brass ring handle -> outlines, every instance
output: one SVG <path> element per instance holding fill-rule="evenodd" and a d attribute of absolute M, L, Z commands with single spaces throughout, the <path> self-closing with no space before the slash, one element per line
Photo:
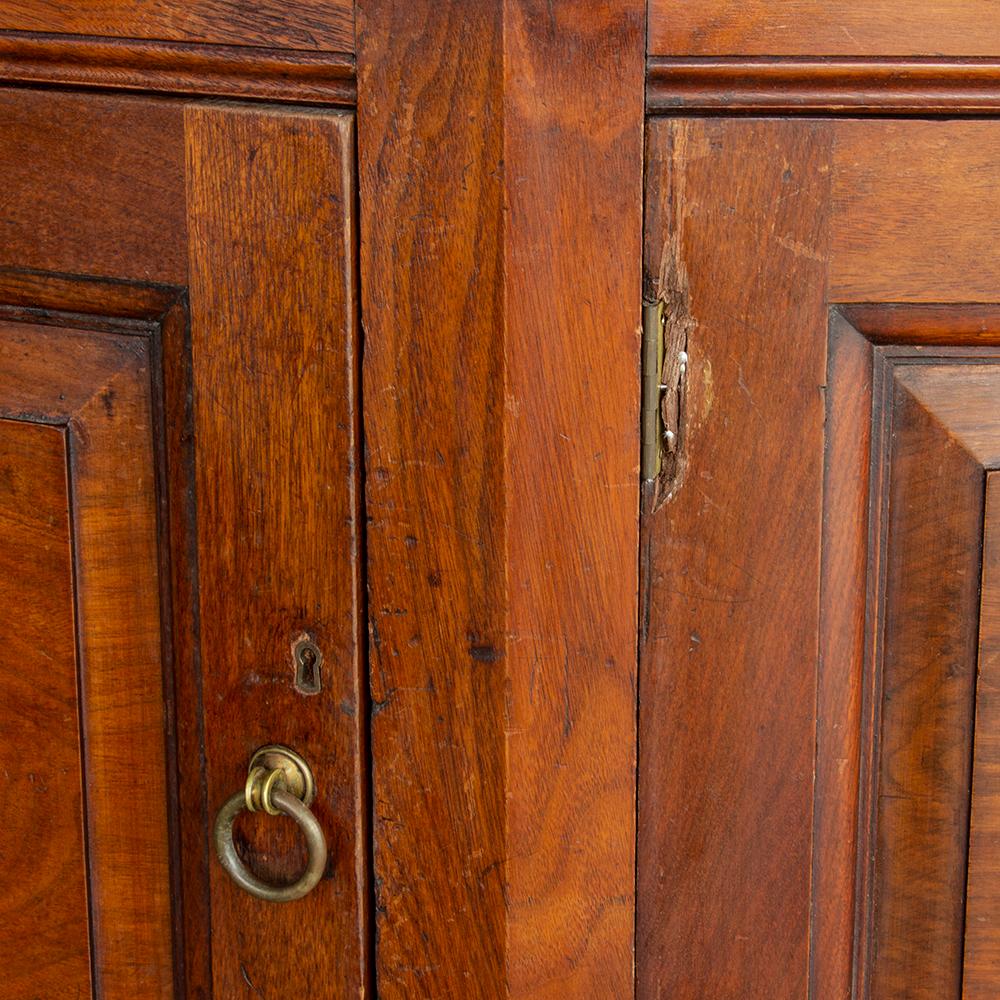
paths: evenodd
<path fill-rule="evenodd" d="M 302 898 L 318 884 L 325 870 L 328 851 L 322 828 L 308 807 L 314 794 L 313 776 L 304 760 L 286 747 L 273 745 L 259 749 L 252 757 L 246 788 L 234 794 L 221 806 L 214 825 L 214 837 L 217 856 L 222 866 L 237 885 L 255 897 L 272 902 L 288 902 Z M 235 819 L 244 808 L 250 811 L 262 810 L 272 815 L 284 814 L 296 821 L 304 833 L 308 849 L 308 865 L 298 881 L 286 886 L 274 886 L 259 879 L 244 865 L 235 848 L 232 833 Z"/>

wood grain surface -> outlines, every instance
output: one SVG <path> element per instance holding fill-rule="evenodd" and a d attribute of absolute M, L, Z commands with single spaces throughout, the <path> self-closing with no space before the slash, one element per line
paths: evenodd
<path fill-rule="evenodd" d="M 1000 214 L 991 191 L 993 130 L 980 121 L 652 120 L 648 130 L 646 293 L 664 299 L 671 322 L 686 324 L 689 360 L 686 470 L 644 524 L 644 644 L 641 657 L 638 901 L 639 996 L 742 998 L 958 997 L 961 966 L 983 471 L 1000 461 L 993 425 L 997 389 L 990 374 L 1000 334 L 1000 279 L 990 264 L 989 221 Z"/>
<path fill-rule="evenodd" d="M 366 413 L 373 696 L 373 741 L 379 992 L 384 997 L 493 997 L 632 996 L 634 673 L 639 273 L 641 187 L 642 13 L 640 4 L 443 3 L 372 0 L 359 6 L 358 74 Z"/>
<path fill-rule="evenodd" d="M 836 128 L 831 221 L 830 300 L 842 302 L 994 302 L 1000 300 L 1000 262 L 985 249 L 972 227 L 976 220 L 1000 218 L 1000 187 L 996 182 L 996 163 L 1000 153 L 1000 132 L 992 122 L 841 122 Z M 879 155 L 874 157 L 871 144 L 877 142 Z"/>
<path fill-rule="evenodd" d="M 353 8 L 351 0 L 292 0 L 284 3 L 279 0 L 163 0 L 154 4 L 137 0 L 81 0 L 68 4 L 53 0 L 6 0 L 0 12 L 0 29 L 60 34 L 277 47 L 312 50 L 353 51 Z"/>
<path fill-rule="evenodd" d="M 3 239 L 0 243 L 0 265 L 186 285 L 187 276 L 182 111 L 178 104 L 125 97 L 0 90 L 0 164 L 6 188 L 0 207 Z"/>
<path fill-rule="evenodd" d="M 957 412 L 977 436 L 993 430 L 993 451 L 999 442 L 989 414 L 999 386 L 997 365 L 898 364 L 886 372 L 883 394 L 892 433 L 877 461 L 885 462 L 884 577 L 879 596 L 880 639 L 876 663 L 880 676 L 873 770 L 877 786 L 873 807 L 875 836 L 871 848 L 871 952 L 868 971 L 871 1000 L 961 998 L 966 871 L 977 649 L 984 473 L 976 447 L 950 417 Z"/>
<path fill-rule="evenodd" d="M 649 11 L 649 52 L 654 55 L 714 55 L 995 56 L 1000 52 L 1000 5 L 994 0 L 875 0 L 864 3 L 842 0 L 749 0 L 735 4 L 729 0 L 651 0 Z"/>
<path fill-rule="evenodd" d="M 803 998 L 808 980 L 812 797 L 822 466 L 826 310 L 824 273 L 831 136 L 822 123 L 689 121 L 651 122 L 647 146 L 650 176 L 669 178 L 647 191 L 648 270 L 659 289 L 672 289 L 671 311 L 691 318 L 686 475 L 671 499 L 646 520 L 643 550 L 645 627 L 641 652 L 637 958 L 640 998 Z"/>
<path fill-rule="evenodd" d="M 1000 778 L 998 698 L 998 626 L 1000 622 L 1000 578 L 1000 475 L 990 471 L 986 476 L 981 605 L 979 624 L 978 673 L 968 869 L 968 892 L 965 919 L 963 981 L 963 1000 L 986 1000 L 995 996 L 1000 982 L 1000 944 L 996 932 L 1000 909 L 1000 800 L 998 793 Z"/>
<path fill-rule="evenodd" d="M 285 906 L 267 905 L 240 890 L 214 862 L 210 873 L 214 996 L 242 996 L 247 990 L 275 998 L 323 995 L 362 996 L 367 988 L 367 825 L 364 658 L 361 628 L 360 501 L 358 484 L 357 341 L 354 258 L 353 117 L 342 113 L 205 105 L 186 110 L 191 325 L 196 451 L 199 590 L 207 798 L 211 815 L 244 781 L 251 751 L 265 743 L 286 743 L 305 757 L 315 773 L 319 795 L 312 807 L 329 840 L 330 860 L 324 879 L 309 896 Z M 236 833 L 246 861 L 263 878 L 278 882 L 296 879 L 304 862 L 300 840 L 290 823 L 260 814 L 243 817 Z M 321 692 L 310 696 L 296 690 L 292 645 L 304 633 L 318 645 L 323 657 Z"/>
<path fill-rule="evenodd" d="M 0 32 L 0 79 L 22 83 L 204 95 L 248 99 L 350 105 L 356 101 L 353 54 L 281 49 L 260 49 L 238 45 L 209 45 L 184 42 L 11 32 Z"/>
<path fill-rule="evenodd" d="M 150 344 L 148 337 L 92 332 L 55 326 L 0 322 L 0 417 L 66 426 L 68 479 L 47 502 L 65 505 L 68 488 L 71 508 L 75 610 L 61 612 L 76 624 L 86 841 L 75 844 L 74 857 L 87 867 L 93 979 L 101 995 L 113 1000 L 142 997 L 174 997 L 176 989 L 167 757 L 167 703 L 165 677 L 154 441 L 159 435 L 153 401 Z M 63 852 L 70 846 L 63 841 L 51 846 Z M 44 823 L 34 833 L 45 842 Z"/>
<path fill-rule="evenodd" d="M 9 1000 L 25 997 L 84 997 L 92 994 L 76 662 L 66 445 L 63 428 L 0 419 L 0 702 L 6 707 L 0 730 L 0 754 L 5 763 L 0 784 L 0 807 L 5 833 L 0 845 L 0 918 L 4 927 L 5 949 L 19 957 L 0 982 L 0 997 Z"/>

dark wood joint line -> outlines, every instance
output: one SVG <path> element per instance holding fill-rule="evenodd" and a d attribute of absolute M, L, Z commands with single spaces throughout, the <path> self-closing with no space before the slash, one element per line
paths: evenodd
<path fill-rule="evenodd" d="M 647 60 L 647 111 L 656 114 L 793 114 L 910 115 L 988 115 L 1000 112 L 1000 59 L 755 57 L 651 57 Z"/>
<path fill-rule="evenodd" d="M 236 98 L 354 107 L 357 95 L 354 55 L 341 52 L 322 52 L 256 47 L 17 32 L 0 32 L 0 84 L 38 84 Z"/>

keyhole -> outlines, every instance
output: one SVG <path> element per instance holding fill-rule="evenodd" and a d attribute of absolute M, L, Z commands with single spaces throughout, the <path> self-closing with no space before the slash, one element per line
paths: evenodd
<path fill-rule="evenodd" d="M 295 688 L 302 694 L 311 695 L 319 693 L 321 689 L 321 673 L 322 655 L 317 645 L 310 638 L 301 638 L 293 645 L 293 656 L 296 668 Z"/>

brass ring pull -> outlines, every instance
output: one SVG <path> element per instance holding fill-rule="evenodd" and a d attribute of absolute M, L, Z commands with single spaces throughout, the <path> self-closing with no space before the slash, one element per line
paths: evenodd
<path fill-rule="evenodd" d="M 288 902 L 304 897 L 318 884 L 326 867 L 327 847 L 322 828 L 308 807 L 315 795 L 315 785 L 311 771 L 303 758 L 288 748 L 278 745 L 270 745 L 258 749 L 251 759 L 245 788 L 231 796 L 222 806 L 215 820 L 214 833 L 216 851 L 219 861 L 236 884 L 255 897 L 273 902 Z M 262 810 L 271 815 L 285 814 L 297 822 L 304 833 L 308 849 L 308 865 L 297 882 L 287 886 L 275 886 L 261 880 L 246 868 L 236 851 L 232 834 L 234 820 L 243 809 L 250 811 Z"/>

